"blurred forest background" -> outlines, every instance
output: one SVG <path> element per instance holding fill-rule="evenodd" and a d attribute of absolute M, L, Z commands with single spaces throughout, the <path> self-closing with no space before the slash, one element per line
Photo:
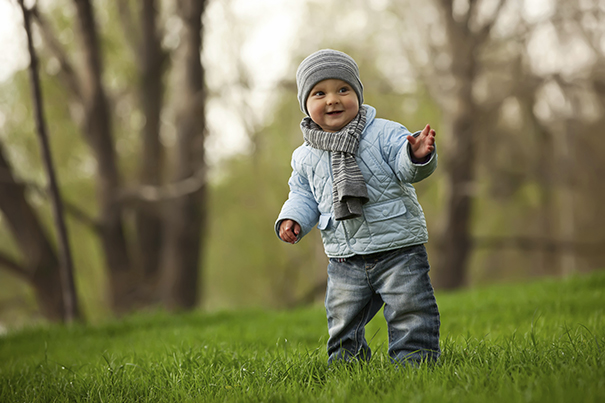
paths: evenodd
<path fill-rule="evenodd" d="M 548 275 L 559 276 L 605 268 L 605 132 L 605 0 L 258 0 L 123 0 L 50 0 L 25 2 L 39 65 L 44 111 L 73 259 L 74 297 L 73 316 L 91 322 L 141 309 L 235 309 L 245 307 L 285 308 L 323 301 L 327 263 L 317 230 L 295 246 L 279 242 L 273 231 L 274 221 L 287 195 L 291 153 L 302 141 L 294 75 L 300 60 L 315 50 L 327 47 L 347 52 L 359 63 L 366 103 L 377 107 L 378 116 L 401 122 L 413 132 L 430 123 L 438 132 L 440 167 L 432 177 L 416 186 L 432 237 L 428 246 L 435 288 L 441 290 Z M 70 292 L 61 277 L 61 255 L 36 128 L 23 15 L 18 0 L 3 0 L 4 19 L 17 27 L 15 35 L 0 38 L 12 51 L 0 58 L 25 60 L 0 82 L 0 327 L 11 327 L 42 320 L 63 321 L 70 319 L 63 297 Z"/>

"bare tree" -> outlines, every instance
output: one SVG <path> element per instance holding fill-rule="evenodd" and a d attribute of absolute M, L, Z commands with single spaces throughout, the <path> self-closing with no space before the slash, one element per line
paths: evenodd
<path fill-rule="evenodd" d="M 594 135 L 599 132 L 605 123 L 605 51 L 602 45 L 605 38 L 603 1 L 589 1 L 579 4 L 559 0 L 553 3 L 553 16 L 549 22 L 555 30 L 560 52 L 568 52 L 574 48 L 578 53 L 576 58 L 565 58 L 566 62 L 552 75 L 545 80 L 545 85 L 558 89 L 564 100 L 563 107 L 547 101 L 551 112 L 550 119 L 541 119 L 542 125 L 554 134 L 557 146 L 557 170 L 560 206 L 558 224 L 560 238 L 565 245 L 557 250 L 561 261 L 561 274 L 567 274 L 590 268 L 601 268 L 605 261 L 602 244 L 605 240 L 605 233 L 602 229 L 605 222 L 599 212 L 605 198 L 602 185 L 603 170 L 601 161 L 605 155 L 605 147 L 601 138 Z"/>
<path fill-rule="evenodd" d="M 436 56 L 440 54 L 450 60 L 444 72 L 451 81 L 451 89 L 446 92 L 439 88 L 429 85 L 435 99 L 446 99 L 448 103 L 444 107 L 446 124 L 445 129 L 451 139 L 447 144 L 444 172 L 447 178 L 446 183 L 447 188 L 443 229 L 439 241 L 439 253 L 435 270 L 437 274 L 436 283 L 442 288 L 448 289 L 463 286 L 467 281 L 467 265 L 472 246 L 471 231 L 471 221 L 475 180 L 475 168 L 477 153 L 477 137 L 479 129 L 479 121 L 477 117 L 481 109 L 473 93 L 481 68 L 480 55 L 490 38 L 491 31 L 506 1 L 502 0 L 496 1 L 492 11 L 488 13 L 479 8 L 485 2 L 470 0 L 466 2 L 459 2 L 466 7 L 455 9 L 453 0 L 438 0 L 436 4 L 445 32 L 441 46 L 434 50 Z"/>
<path fill-rule="evenodd" d="M 166 52 L 161 48 L 161 35 L 157 22 L 158 14 L 156 0 L 146 0 L 141 3 L 142 44 L 140 44 L 139 63 L 141 80 L 139 85 L 141 109 L 147 121 L 141 131 L 142 149 L 142 158 L 140 170 L 140 184 L 156 186 L 161 185 L 161 176 L 164 165 L 163 148 L 160 141 L 160 118 L 163 105 L 163 98 L 164 88 L 163 81 L 167 58 Z M 136 224 L 137 228 L 138 249 L 145 280 L 153 290 L 153 294 L 157 299 L 157 284 L 160 268 L 161 235 L 163 226 L 160 212 L 156 205 L 151 206 L 146 205 L 151 208 L 141 208 L 137 210 Z"/>
<path fill-rule="evenodd" d="M 205 224 L 205 167 L 204 144 L 205 122 L 204 111 L 205 93 L 203 69 L 200 56 L 202 44 L 202 18 L 206 1 L 179 2 L 176 8 L 183 25 L 178 55 L 174 57 L 174 66 L 181 79 L 174 97 L 174 106 L 164 104 L 164 79 L 169 54 L 161 47 L 163 33 L 158 23 L 160 12 L 157 0 L 146 0 L 140 3 L 140 19 L 130 14 L 129 2 L 119 3 L 123 25 L 129 32 L 127 45 L 133 48 L 140 79 L 130 90 L 138 94 L 140 109 L 145 122 L 141 130 L 141 150 L 139 184 L 124 187 L 114 137 L 113 94 L 108 94 L 103 78 L 105 58 L 101 48 L 99 29 L 92 4 L 89 0 L 74 0 L 82 59 L 81 63 L 72 63 L 70 54 L 57 39 L 52 25 L 34 4 L 31 11 L 47 49 L 59 62 L 59 77 L 73 104 L 82 106 L 83 120 L 74 114 L 96 163 L 96 192 L 98 204 L 98 216 L 92 220 L 74 206 L 68 206 L 75 218 L 90 226 L 99 237 L 109 280 L 111 301 L 114 312 L 123 313 L 142 307 L 163 303 L 172 308 L 190 309 L 199 302 L 199 275 L 203 228 Z M 53 320 L 61 317 L 59 272 L 56 255 L 25 196 L 24 187 L 15 180 L 9 162 L 1 157 L 0 166 L 2 173 L 0 205 L 26 261 L 22 263 L 8 255 L 0 255 L 0 264 L 33 284 L 44 315 Z M 173 157 L 172 178 L 165 184 L 170 167 L 164 162 L 166 151 L 160 140 L 160 116 L 166 107 L 176 110 L 177 146 Z M 128 211 L 134 211 L 135 215 L 124 215 Z M 132 226 L 136 231 L 126 230 Z"/>
<path fill-rule="evenodd" d="M 42 93 L 38 70 L 38 59 L 33 44 L 31 29 L 31 16 L 23 1 L 19 0 L 20 6 L 22 10 L 30 58 L 30 74 L 37 132 L 52 201 L 52 210 L 58 237 L 60 253 L 60 272 L 63 307 L 63 317 L 66 322 L 70 323 L 79 317 L 78 301 L 74 286 L 72 257 L 63 212 L 63 207 L 59 189 L 57 183 L 53 161 L 48 138 L 42 98 Z"/>
<path fill-rule="evenodd" d="M 155 0 L 146 0 L 139 3 L 139 19 L 134 18 L 130 8 L 130 2 L 124 1 L 117 4 L 125 38 L 134 55 L 139 78 L 137 91 L 140 109 L 146 121 L 140 131 L 141 156 L 139 170 L 139 184 L 154 188 L 162 185 L 162 175 L 165 168 L 165 152 L 160 140 L 161 114 L 164 106 L 165 74 L 168 61 L 168 54 L 162 47 L 161 42 L 163 34 L 158 24 L 159 14 L 159 3 Z M 136 199 L 135 206 L 136 246 L 133 251 L 134 263 L 138 270 L 137 303 L 143 305 L 153 304 L 159 301 L 158 289 L 160 278 L 163 222 L 161 209 L 157 201 L 146 201 L 137 196 L 131 196 L 131 199 Z"/>
<path fill-rule="evenodd" d="M 0 265 L 32 286 L 37 303 L 43 316 L 55 321 L 66 321 L 59 263 L 56 253 L 43 226 L 26 197 L 26 189 L 25 185 L 17 181 L 5 156 L 2 144 L 0 142 L 0 208 L 19 248 L 21 259 L 17 259 L 5 254 L 0 254 Z"/>
<path fill-rule="evenodd" d="M 540 252 L 540 256 L 526 272 L 535 274 L 555 271 L 561 265 L 563 274 L 578 270 L 578 251 L 596 250 L 587 240 L 579 241 L 588 230 L 578 232 L 580 211 L 591 205 L 585 202 L 593 197 L 578 191 L 579 178 L 588 179 L 594 170 L 580 171 L 576 165 L 585 163 L 594 164 L 597 158 L 578 155 L 577 145 L 584 131 L 593 125 L 583 116 L 582 105 L 590 105 L 594 109 L 600 109 L 589 99 L 597 93 L 598 83 L 591 91 L 589 82 L 578 75 L 563 74 L 564 66 L 551 66 L 551 73 L 537 72 L 531 59 L 529 43 L 537 29 L 545 25 L 554 27 L 561 43 L 575 43 L 582 31 L 588 43 L 599 44 L 604 33 L 597 22 L 603 16 L 596 1 L 581 5 L 571 2 L 555 2 L 553 11 L 530 23 L 521 13 L 521 3 L 512 0 L 486 1 L 477 0 L 459 1 L 440 0 L 423 5 L 425 13 L 431 17 L 436 10 L 439 17 L 426 24 L 428 17 L 417 24 L 406 18 L 414 28 L 406 30 L 406 35 L 426 47 L 426 54 L 408 41 L 406 50 L 409 55 L 416 56 L 416 71 L 444 112 L 445 126 L 440 141 L 443 166 L 447 187 L 444 218 L 439 236 L 435 283 L 442 288 L 456 288 L 468 282 L 469 259 L 474 247 L 493 248 L 492 259 L 497 259 L 499 249 L 513 247 L 521 251 Z M 475 214 L 475 198 L 479 193 L 477 167 L 489 170 L 483 177 L 491 182 L 492 189 L 501 189 L 510 196 L 529 182 L 539 189 L 540 204 L 531 220 L 511 228 L 513 235 L 501 237 L 476 237 L 470 220 Z M 544 89 L 553 86 L 565 96 L 564 107 L 554 107 L 547 118 L 536 115 L 536 110 L 551 103 Z M 506 107 L 506 102 L 519 105 L 518 122 L 502 122 L 501 117 Z M 591 77 L 599 77 L 603 64 L 597 56 Z M 496 163 L 502 155 L 511 155 L 505 166 Z M 594 143 L 590 153 L 598 154 L 598 145 Z M 494 35 L 494 26 L 503 21 L 509 22 L 500 24 L 499 31 Z M 396 7 L 400 15 L 405 16 L 404 9 Z M 511 218 L 510 222 L 520 221 L 521 217 Z M 597 44 L 595 54 L 602 52 Z"/>
<path fill-rule="evenodd" d="M 93 8 L 89 0 L 74 0 L 84 56 L 83 71 L 83 101 L 85 112 L 85 137 L 97 162 L 97 199 L 99 203 L 99 223 L 101 240 L 107 267 L 110 273 L 110 280 L 114 310 L 127 310 L 132 306 L 134 297 L 133 270 L 124 232 L 124 226 L 120 205 L 116 202 L 115 195 L 121 184 L 118 168 L 112 129 L 112 118 L 106 93 L 102 78 L 103 70 L 103 62 L 98 35 L 98 30 Z"/>
<path fill-rule="evenodd" d="M 202 186 L 196 191 L 167 202 L 166 217 L 166 233 L 164 257 L 165 270 L 163 296 L 169 307 L 191 308 L 198 302 L 198 276 L 203 229 L 206 225 L 206 200 L 204 143 L 205 133 L 205 116 L 204 111 L 205 99 L 204 76 L 200 58 L 202 43 L 202 25 L 201 21 L 206 1 L 192 0 L 179 2 L 178 13 L 183 22 L 183 38 L 181 47 L 178 91 L 180 95 L 177 107 L 177 140 L 174 177 L 177 182 L 192 177 L 200 177 Z"/>

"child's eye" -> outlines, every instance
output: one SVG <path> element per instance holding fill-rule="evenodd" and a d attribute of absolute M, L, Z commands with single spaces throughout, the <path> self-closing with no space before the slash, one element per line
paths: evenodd
<path fill-rule="evenodd" d="M 313 96 L 320 96 L 324 95 L 324 92 L 322 91 L 317 91 L 313 93 Z"/>
<path fill-rule="evenodd" d="M 344 93 L 349 91 L 349 88 L 347 87 L 342 87 L 339 91 L 340 93 Z"/>

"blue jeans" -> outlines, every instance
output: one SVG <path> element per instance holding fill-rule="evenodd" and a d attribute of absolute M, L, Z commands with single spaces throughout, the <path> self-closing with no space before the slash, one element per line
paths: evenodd
<path fill-rule="evenodd" d="M 440 354 L 439 339 L 440 317 L 429 275 L 429 265 L 425 245 L 418 245 L 385 252 L 367 255 L 358 255 L 344 259 L 330 259 L 328 267 L 328 282 L 325 303 L 328 322 L 329 338 L 327 347 L 330 364 L 336 361 L 348 361 L 352 359 L 370 360 L 371 352 L 365 337 L 365 326 L 376 314 L 384 304 L 384 315 L 388 325 L 389 355 L 393 362 L 416 365 L 422 361 L 435 362 Z"/>

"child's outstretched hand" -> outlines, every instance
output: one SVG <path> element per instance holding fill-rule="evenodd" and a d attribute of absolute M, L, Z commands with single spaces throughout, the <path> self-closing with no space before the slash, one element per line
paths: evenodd
<path fill-rule="evenodd" d="M 298 234 L 300 234 L 301 229 L 300 225 L 296 222 L 287 218 L 280 223 L 279 234 L 280 238 L 284 241 L 293 244 L 298 240 Z"/>
<path fill-rule="evenodd" d="M 406 136 L 411 148 L 413 158 L 419 161 L 424 162 L 426 156 L 428 156 L 435 148 L 435 140 L 436 132 L 427 124 L 423 130 L 418 137 L 414 137 L 410 135 Z"/>

